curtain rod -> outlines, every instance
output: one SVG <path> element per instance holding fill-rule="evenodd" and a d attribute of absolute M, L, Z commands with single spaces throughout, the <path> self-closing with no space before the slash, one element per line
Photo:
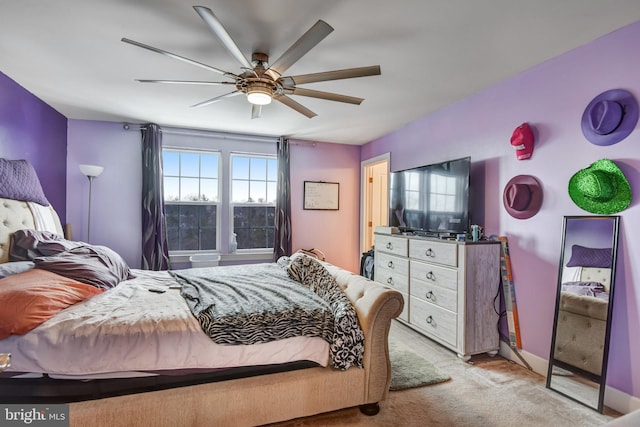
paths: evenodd
<path fill-rule="evenodd" d="M 192 129 L 169 127 L 162 127 L 161 125 L 160 130 L 163 133 L 177 135 L 199 136 L 216 137 L 223 139 L 237 140 L 259 142 L 267 142 L 272 143 L 277 141 L 280 138 L 276 136 L 266 136 L 223 132 L 217 131 Z M 123 129 L 136 131 L 145 129 L 146 125 L 137 124 L 123 123 Z M 317 142 L 301 140 L 294 140 L 290 139 L 289 143 L 293 145 L 303 145 L 315 147 Z"/>

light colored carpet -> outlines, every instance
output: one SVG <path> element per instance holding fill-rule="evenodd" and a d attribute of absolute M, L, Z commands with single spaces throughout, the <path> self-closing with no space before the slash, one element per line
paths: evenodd
<path fill-rule="evenodd" d="M 484 355 L 474 356 L 469 363 L 462 362 L 454 353 L 431 341 L 398 322 L 393 322 L 391 330 L 391 339 L 400 341 L 444 372 L 451 376 L 451 380 L 434 386 L 414 388 L 390 392 L 386 400 L 380 403 L 380 412 L 375 416 L 365 416 L 356 407 L 276 424 L 279 427 L 332 427 L 343 426 L 374 427 L 379 426 L 420 427 L 427 426 L 450 427 L 535 427 L 566 426 L 597 427 L 611 420 L 613 416 L 603 415 L 545 388 L 545 378 L 499 356 L 492 358 Z"/>
<path fill-rule="evenodd" d="M 389 351 L 392 368 L 392 378 L 390 390 L 394 391 L 436 384 L 448 381 L 451 377 L 443 372 L 428 361 L 407 347 L 397 340 L 390 340 L 389 345 Z"/>

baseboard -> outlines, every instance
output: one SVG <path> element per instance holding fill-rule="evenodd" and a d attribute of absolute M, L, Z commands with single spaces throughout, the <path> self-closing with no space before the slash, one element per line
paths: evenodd
<path fill-rule="evenodd" d="M 623 414 L 625 414 L 640 409 L 640 398 L 630 395 L 612 387 L 606 385 L 605 394 L 605 406 L 609 407 Z"/>
<path fill-rule="evenodd" d="M 540 357 L 527 352 L 523 350 L 518 350 L 517 352 L 506 343 L 501 341 L 500 346 L 499 354 L 503 357 L 518 364 L 539 374 L 546 378 L 548 367 L 548 361 Z"/>
<path fill-rule="evenodd" d="M 503 357 L 537 373 L 546 378 L 548 369 L 548 360 L 522 350 L 515 351 L 506 342 L 500 342 L 500 347 L 499 354 Z M 612 387 L 606 385 L 605 394 L 605 406 L 623 414 L 626 414 L 635 410 L 640 409 L 640 398 L 630 395 Z"/>

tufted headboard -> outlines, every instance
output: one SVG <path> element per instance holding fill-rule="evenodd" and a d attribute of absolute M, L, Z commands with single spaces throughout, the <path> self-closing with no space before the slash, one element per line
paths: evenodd
<path fill-rule="evenodd" d="M 8 262 L 9 258 L 9 249 L 11 237 L 15 231 L 22 229 L 35 229 L 35 223 L 34 216 L 27 202 L 4 198 L 0 198 L 0 263 Z M 63 229 L 57 214 L 50 204 L 49 208 L 55 221 L 59 234 L 63 235 Z"/>
<path fill-rule="evenodd" d="M 581 275 L 580 280 L 586 282 L 596 282 L 601 283 L 604 287 L 606 292 L 609 292 L 610 288 L 610 283 L 612 270 L 610 268 L 588 267 L 583 267 Z"/>

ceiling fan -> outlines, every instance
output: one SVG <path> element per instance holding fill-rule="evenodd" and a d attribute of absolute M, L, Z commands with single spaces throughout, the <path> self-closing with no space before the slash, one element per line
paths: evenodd
<path fill-rule="evenodd" d="M 296 95 L 348 103 L 359 105 L 364 99 L 350 96 L 297 87 L 303 84 L 376 75 L 381 75 L 380 65 L 346 69 L 292 76 L 282 76 L 291 66 L 333 31 L 332 27 L 320 19 L 273 63 L 269 64 L 268 54 L 257 52 L 252 53 L 251 63 L 241 51 L 215 15 L 209 8 L 201 6 L 193 6 L 196 11 L 233 57 L 240 63 L 242 72 L 236 74 L 157 48 L 123 37 L 121 41 L 221 74 L 231 80 L 214 82 L 210 81 L 160 80 L 136 80 L 145 83 L 191 84 L 198 85 L 228 85 L 236 87 L 232 92 L 192 105 L 192 107 L 202 107 L 227 98 L 244 94 L 252 105 L 252 118 L 260 118 L 263 106 L 270 103 L 273 98 L 309 118 L 317 115 L 287 95 Z"/>

